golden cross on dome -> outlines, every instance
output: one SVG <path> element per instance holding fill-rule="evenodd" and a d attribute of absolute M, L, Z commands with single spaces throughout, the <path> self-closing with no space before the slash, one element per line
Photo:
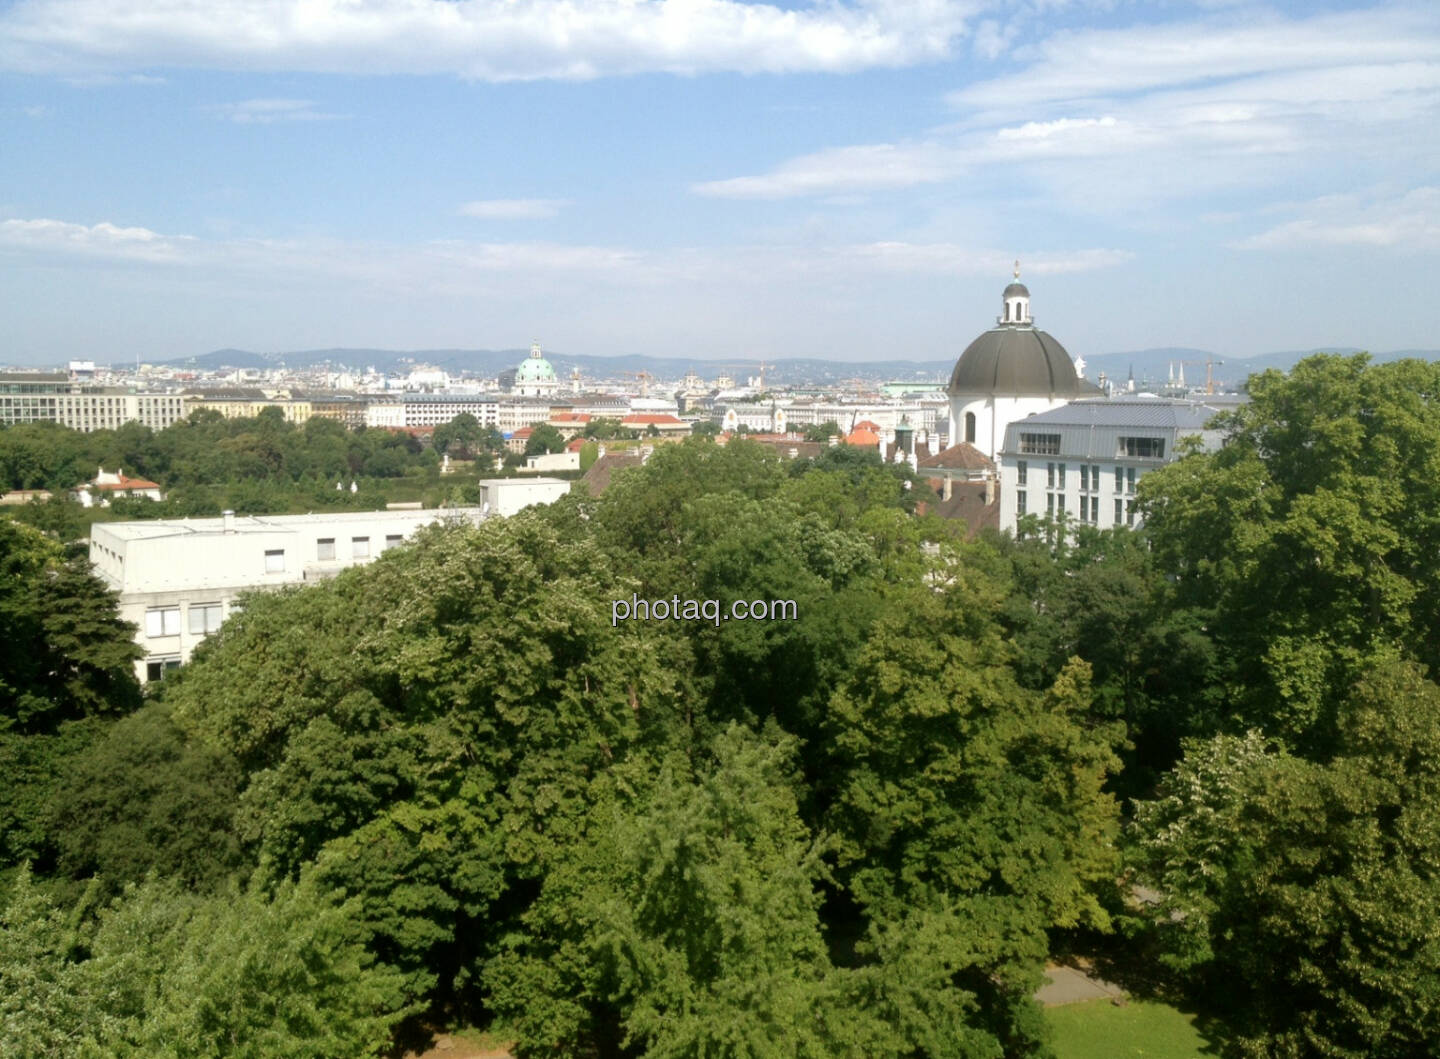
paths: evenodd
<path fill-rule="evenodd" d="M 1017 258 L 1014 263 L 1013 278 L 1018 281 L 1020 274 L 1020 264 Z"/>

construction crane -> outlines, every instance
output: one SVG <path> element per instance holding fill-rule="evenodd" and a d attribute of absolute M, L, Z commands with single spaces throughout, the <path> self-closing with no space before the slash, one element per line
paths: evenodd
<path fill-rule="evenodd" d="M 647 371 L 642 370 L 637 372 L 627 371 L 619 372 L 623 375 L 640 379 L 640 391 L 639 396 L 643 398 L 648 396 L 648 388 L 649 382 L 654 376 Z"/>
<path fill-rule="evenodd" d="M 1223 365 L 1224 360 L 1208 357 L 1204 360 L 1180 360 L 1171 362 L 1172 366 L 1178 363 L 1180 367 L 1178 385 L 1184 387 L 1184 379 L 1183 366 L 1188 365 L 1197 366 L 1204 365 L 1206 369 L 1206 394 L 1211 395 L 1215 394 L 1213 371 L 1214 365 Z"/>

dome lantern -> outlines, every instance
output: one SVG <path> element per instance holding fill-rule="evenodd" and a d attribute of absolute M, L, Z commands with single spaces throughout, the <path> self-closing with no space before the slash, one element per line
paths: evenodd
<path fill-rule="evenodd" d="M 996 322 L 1002 325 L 1019 326 L 1033 326 L 1033 320 L 1030 314 L 1029 303 L 1030 294 L 1027 287 L 1019 282 L 1020 264 L 1017 258 L 1014 264 L 1012 281 L 1005 289 L 1002 295 L 1002 313 Z"/>

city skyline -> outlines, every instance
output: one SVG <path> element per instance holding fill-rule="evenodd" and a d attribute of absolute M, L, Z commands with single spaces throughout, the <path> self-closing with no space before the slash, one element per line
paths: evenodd
<path fill-rule="evenodd" d="M 1440 308 L 1422 294 L 1440 281 L 1440 176 L 1432 147 L 1440 128 L 1440 13 L 1420 5 L 740 4 L 734 2 L 498 5 L 479 0 L 300 4 L 26 0 L 0 7 L 0 135 L 13 147 L 0 170 L 0 310 L 7 320 L 0 361 L 185 357 L 218 348 L 505 348 L 543 333 L 546 346 L 597 355 L 951 359 L 994 318 L 1015 257 L 1034 296 L 1034 317 L 1076 356 L 1179 345 L 1239 356 L 1331 345 L 1381 350 L 1434 347 Z"/>

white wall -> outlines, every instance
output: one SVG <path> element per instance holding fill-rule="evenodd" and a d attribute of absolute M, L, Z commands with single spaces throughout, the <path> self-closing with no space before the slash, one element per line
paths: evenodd
<path fill-rule="evenodd" d="M 569 492 L 571 482 L 562 480 L 542 478 L 520 479 L 483 479 L 479 481 L 480 500 L 482 508 L 488 507 L 489 513 L 505 516 L 512 515 L 534 504 L 549 504 Z"/>
<path fill-rule="evenodd" d="M 328 515 L 239 517 L 232 520 L 210 519 L 99 523 L 92 525 L 90 557 L 97 574 L 119 593 L 120 617 L 137 625 L 136 641 L 146 653 L 136 667 L 138 678 L 146 680 L 148 661 L 166 658 L 186 662 L 206 634 L 190 632 L 190 606 L 218 603 L 227 619 L 241 591 L 325 579 L 348 567 L 367 563 L 446 513 L 435 509 L 424 511 L 363 512 Z M 147 612 L 178 607 L 178 632 L 153 636 L 147 632 Z M 283 569 L 267 571 L 267 551 L 283 551 Z M 334 558 L 320 559 L 319 540 L 334 539 Z M 478 508 L 450 511 L 475 523 L 482 517 Z M 356 537 L 368 538 L 364 556 L 356 556 Z"/>

